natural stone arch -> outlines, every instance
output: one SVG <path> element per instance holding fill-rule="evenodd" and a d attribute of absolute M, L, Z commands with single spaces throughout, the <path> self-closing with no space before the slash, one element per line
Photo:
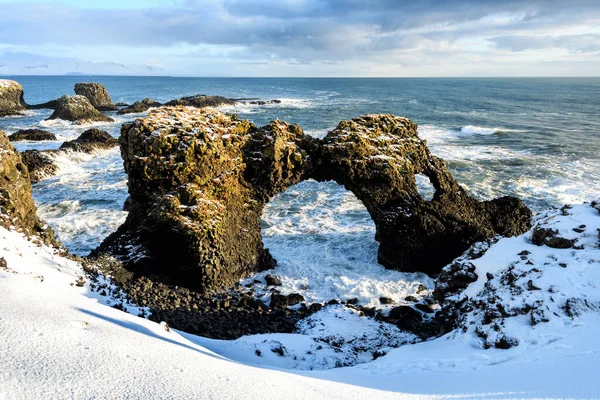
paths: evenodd
<path fill-rule="evenodd" d="M 404 271 L 435 273 L 475 242 L 497 234 L 510 235 L 520 234 L 529 227 L 530 212 L 518 199 L 504 198 L 488 202 L 479 202 L 467 195 L 451 176 L 442 160 L 430 154 L 425 142 L 418 137 L 416 124 L 405 118 L 388 115 L 370 115 L 342 122 L 321 140 L 304 135 L 300 127 L 276 120 L 260 128 L 247 121 L 218 112 L 182 107 L 164 107 L 150 113 L 148 117 L 123 125 L 120 141 L 125 168 L 129 178 L 128 218 L 124 225 L 95 251 L 95 255 L 105 252 L 117 257 L 129 268 L 135 271 L 158 274 L 203 291 L 212 291 L 229 287 L 242 277 L 259 270 L 273 267 L 275 263 L 263 246 L 260 229 L 260 219 L 264 205 L 276 194 L 305 179 L 313 178 L 319 181 L 334 180 L 352 192 L 367 208 L 375 224 L 380 245 L 378 259 L 386 267 Z M 418 192 L 415 175 L 421 173 L 428 176 L 437 192 L 431 202 L 424 201 Z"/>

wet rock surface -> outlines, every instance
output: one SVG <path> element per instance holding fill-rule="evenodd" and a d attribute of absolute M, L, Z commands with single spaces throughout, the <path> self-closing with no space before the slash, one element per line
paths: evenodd
<path fill-rule="evenodd" d="M 118 115 L 122 115 L 134 113 L 141 113 L 147 111 L 151 108 L 160 107 L 162 104 L 151 99 L 146 98 L 141 101 L 137 101 L 132 105 L 127 106 L 117 112 Z"/>
<path fill-rule="evenodd" d="M 376 239 L 380 242 L 378 262 L 388 268 L 403 271 L 416 271 L 435 274 L 475 243 L 497 235 L 514 236 L 524 232 L 530 228 L 531 211 L 517 198 L 506 197 L 481 202 L 469 196 L 450 174 L 443 160 L 431 154 L 424 141 L 417 136 L 417 125 L 408 119 L 391 115 L 368 115 L 348 121 L 343 121 L 320 141 L 311 155 L 313 162 L 312 177 L 319 181 L 334 180 L 352 192 L 364 203 L 376 226 Z M 418 173 L 428 177 L 436 192 L 430 202 L 419 195 L 415 177 Z"/>
<path fill-rule="evenodd" d="M 435 274 L 474 243 L 498 235 L 513 236 L 526 231 L 530 225 L 531 211 L 517 199 L 507 197 L 485 202 L 475 200 L 453 179 L 442 160 L 430 154 L 425 142 L 418 137 L 416 125 L 408 119 L 389 115 L 370 115 L 342 122 L 321 140 L 304 135 L 300 127 L 276 120 L 261 128 L 219 112 L 180 107 L 163 107 L 150 113 L 148 117 L 123 126 L 120 144 L 129 183 L 128 217 L 126 223 L 95 251 L 95 255 L 105 252 L 118 258 L 134 272 L 152 271 L 180 281 L 199 291 L 214 291 L 230 287 L 242 277 L 274 265 L 272 258 L 263 248 L 259 223 L 263 207 L 274 195 L 303 180 L 313 178 L 319 181 L 334 180 L 354 193 L 365 205 L 376 225 L 380 263 L 389 268 L 404 271 L 418 271 Z M 432 201 L 426 201 L 418 193 L 415 174 L 425 174 L 437 190 Z"/>
<path fill-rule="evenodd" d="M 90 153 L 97 150 L 109 149 L 118 146 L 118 141 L 107 132 L 96 128 L 92 128 L 84 132 L 75 140 L 65 142 L 60 146 L 60 150 L 69 150 L 87 153 Z"/>
<path fill-rule="evenodd" d="M 25 103 L 23 99 L 23 88 L 18 82 L 4 79 L 0 79 L 0 117 L 23 114 L 21 113 L 26 110 Z"/>
<path fill-rule="evenodd" d="M 82 83 L 76 83 L 74 89 L 75 93 L 85 97 L 89 100 L 93 107 L 100 111 L 114 111 L 119 109 L 112 101 L 105 87 L 102 84 L 87 82 Z"/>
<path fill-rule="evenodd" d="M 33 200 L 31 193 L 31 185 L 28 171 L 26 165 L 22 162 L 21 155 L 14 148 L 8 139 L 4 132 L 0 131 L 0 224 L 7 229 L 13 227 L 19 231 L 31 236 L 38 236 L 44 241 L 49 244 L 55 244 L 53 231 L 39 219 L 36 213 L 37 209 Z"/>
<path fill-rule="evenodd" d="M 56 108 L 54 112 L 47 120 L 60 119 L 73 122 L 75 124 L 88 124 L 94 122 L 114 122 L 114 120 L 95 109 L 86 97 L 79 95 L 73 96 L 63 96 L 57 100 Z"/>
<path fill-rule="evenodd" d="M 31 183 L 36 183 L 43 179 L 58 173 L 59 168 L 50 156 L 51 154 L 55 154 L 58 152 L 54 150 L 45 151 L 33 150 L 27 150 L 21 153 L 22 161 L 28 167 Z"/>
<path fill-rule="evenodd" d="M 185 97 L 167 102 L 165 105 L 168 106 L 186 106 L 198 108 L 214 107 L 218 107 L 226 105 L 234 105 L 236 104 L 235 100 L 226 98 L 221 96 L 217 96 L 203 95 L 199 94 L 199 95 Z"/>
<path fill-rule="evenodd" d="M 43 179 L 51 176 L 57 173 L 59 169 L 53 157 L 63 154 L 67 151 L 83 152 L 88 154 L 98 150 L 103 150 L 113 148 L 118 146 L 118 141 L 105 131 L 100 130 L 96 128 L 92 128 L 82 133 L 78 138 L 71 141 L 64 142 L 58 150 L 27 150 L 21 153 L 23 163 L 28 167 L 30 178 L 32 183 L 36 183 Z"/>
<path fill-rule="evenodd" d="M 56 140 L 56 135 L 48 131 L 43 130 L 39 129 L 23 129 L 25 130 L 20 130 L 10 135 L 9 136 L 9 140 L 13 142 L 18 141 L 22 141 L 26 140 L 33 141 L 52 141 Z"/>

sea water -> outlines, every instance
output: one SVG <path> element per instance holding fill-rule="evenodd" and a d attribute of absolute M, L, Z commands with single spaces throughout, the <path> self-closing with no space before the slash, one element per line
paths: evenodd
<path fill-rule="evenodd" d="M 188 95 L 206 94 L 237 98 L 280 99 L 282 103 L 259 106 L 242 104 L 222 109 L 262 125 L 276 118 L 299 124 L 307 134 L 321 137 L 341 120 L 368 113 L 390 113 L 407 117 L 419 124 L 419 135 L 426 140 L 432 152 L 445 160 L 456 178 L 470 194 L 481 200 L 506 195 L 518 196 L 535 211 L 555 206 L 592 200 L 600 195 L 600 78 L 448 79 L 353 79 L 110 77 L 21 77 L 10 77 L 23 84 L 26 102 L 32 104 L 44 102 L 72 92 L 75 82 L 92 81 L 105 85 L 114 101 L 132 103 L 147 97 L 162 102 Z M 375 228 L 365 208 L 353 195 L 334 183 L 306 181 L 273 198 L 265 209 L 262 220 L 264 243 L 280 263 L 274 272 L 283 278 L 283 292 L 301 292 L 310 302 L 357 297 L 364 304 L 377 305 L 380 295 L 398 300 L 415 292 L 420 284 L 432 289 L 432 280 L 421 274 L 405 274 L 386 270 L 377 263 L 377 243 L 374 239 Z M 127 193 L 127 182 L 118 148 L 89 155 L 71 153 L 57 157 L 59 173 L 32 186 L 41 216 L 56 230 L 58 237 L 72 253 L 85 255 L 123 222 L 127 214 L 122 209 Z M 29 111 L 26 116 L 0 118 L 0 128 L 9 134 L 19 129 L 36 127 L 55 132 L 59 140 L 55 142 L 19 142 L 14 144 L 19 150 L 58 148 L 63 141 L 73 139 L 90 127 L 72 125 L 62 121 L 44 121 L 52 110 Z M 119 116 L 109 113 L 116 123 L 93 125 L 118 137 L 121 124 L 144 114 Z"/>

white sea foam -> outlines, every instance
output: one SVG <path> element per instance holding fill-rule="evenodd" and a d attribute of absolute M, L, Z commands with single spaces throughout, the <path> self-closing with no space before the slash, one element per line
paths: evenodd
<path fill-rule="evenodd" d="M 377 262 L 378 243 L 374 240 L 375 230 L 374 225 L 366 209 L 354 195 L 333 182 L 320 183 L 309 181 L 297 185 L 277 197 L 267 205 L 263 215 L 263 236 L 265 245 L 278 261 L 278 266 L 273 270 L 263 272 L 248 279 L 245 283 L 251 282 L 255 279 L 263 279 L 266 274 L 281 276 L 283 293 L 301 293 L 308 302 L 320 302 L 336 299 L 358 298 L 361 305 L 380 306 L 379 297 L 388 297 L 402 304 L 406 296 L 415 295 L 421 283 L 429 289 L 433 288 L 433 281 L 424 274 L 403 273 L 386 269 Z M 256 285 L 256 292 L 265 294 L 263 300 L 268 302 L 270 294 L 264 286 Z"/>

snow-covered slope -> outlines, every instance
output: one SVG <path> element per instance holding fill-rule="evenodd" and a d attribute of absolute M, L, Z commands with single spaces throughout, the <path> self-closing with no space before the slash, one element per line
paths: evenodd
<path fill-rule="evenodd" d="M 376 359 L 356 366 L 317 371 L 284 370 L 288 368 L 304 368 L 310 364 L 326 366 L 330 359 L 326 352 L 315 355 L 313 338 L 328 334 L 348 340 L 359 335 L 366 324 L 356 323 L 357 316 L 340 306 L 327 308 L 301 323 L 298 334 L 244 337 L 234 341 L 218 341 L 181 333 L 105 305 L 111 301 L 89 291 L 80 278 L 84 275 L 80 264 L 56 255 L 53 250 L 33 244 L 17 233 L 0 229 L 0 256 L 6 260 L 8 269 L 0 269 L 0 398 L 309 398 L 538 398 L 555 397 L 600 398 L 600 314 L 595 306 L 600 299 L 600 254 L 599 243 L 600 213 L 587 203 L 566 210 L 545 213 L 536 222 L 546 228 L 557 230 L 559 236 L 572 241 L 574 248 L 559 249 L 531 244 L 531 232 L 516 238 L 502 239 L 490 247 L 483 256 L 471 261 L 479 278 L 460 294 L 475 302 L 495 296 L 495 302 L 519 309 L 525 304 L 538 301 L 549 322 L 532 323 L 531 314 L 508 312 L 487 324 L 483 321 L 485 310 L 475 307 L 461 318 L 461 329 L 434 340 L 399 347 Z M 478 327 L 491 327 L 494 322 L 503 334 L 518 340 L 518 344 L 506 350 L 486 347 Z M 513 280 L 514 286 L 500 284 L 510 271 L 525 275 Z M 578 299 L 576 308 L 564 309 L 568 299 Z M 128 310 L 135 314 L 141 311 L 128 304 Z M 519 291 L 513 287 L 532 289 Z"/>

